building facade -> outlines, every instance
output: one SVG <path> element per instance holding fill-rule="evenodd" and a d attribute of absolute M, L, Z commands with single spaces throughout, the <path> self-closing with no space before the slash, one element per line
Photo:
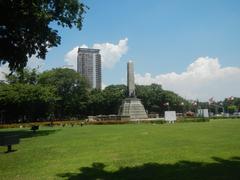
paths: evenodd
<path fill-rule="evenodd" d="M 101 59 L 100 50 L 98 49 L 83 48 L 79 48 L 78 50 L 77 63 L 77 72 L 79 72 L 82 76 L 86 78 L 91 88 L 101 89 L 102 80 L 101 67 Z"/>

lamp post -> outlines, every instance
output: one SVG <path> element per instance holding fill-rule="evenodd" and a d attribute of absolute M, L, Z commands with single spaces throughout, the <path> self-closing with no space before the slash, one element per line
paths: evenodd
<path fill-rule="evenodd" d="M 234 97 L 232 96 L 231 96 L 228 98 L 227 99 L 229 103 L 228 106 L 230 105 L 234 105 L 233 104 Z M 227 110 L 229 114 L 229 108 L 227 106 Z"/>
<path fill-rule="evenodd" d="M 224 106 L 222 102 L 221 101 L 220 106 L 222 109 L 222 113 L 225 114 Z"/>
<path fill-rule="evenodd" d="M 163 106 L 167 106 L 167 110 L 169 111 L 170 107 L 169 109 L 169 102 L 167 102 L 163 104 L 165 105 Z"/>
<path fill-rule="evenodd" d="M 197 114 L 198 106 L 197 108 L 198 104 L 196 100 L 195 102 L 194 100 L 193 105 L 195 108 L 195 117 Z"/>
<path fill-rule="evenodd" d="M 180 106 L 181 104 L 182 107 L 182 111 L 184 117 L 184 102 L 181 102 Z"/>

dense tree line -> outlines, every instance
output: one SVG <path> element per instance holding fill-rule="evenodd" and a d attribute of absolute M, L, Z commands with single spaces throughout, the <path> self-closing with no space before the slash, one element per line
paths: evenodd
<path fill-rule="evenodd" d="M 61 119 L 77 118 L 78 119 L 86 117 L 88 115 L 111 114 L 117 114 L 123 99 L 126 98 L 127 92 L 127 87 L 124 85 L 111 85 L 102 90 L 90 90 L 87 82 L 80 74 L 70 69 L 65 69 L 57 68 L 39 73 L 34 69 L 30 70 L 26 69 L 10 75 L 6 75 L 6 81 L 0 84 L 0 103 L 1 121 L 14 122 L 24 122 L 40 120 Z M 154 84 L 150 86 L 136 86 L 136 94 L 142 101 L 145 107 L 148 112 L 161 113 L 167 108 L 164 104 L 168 101 L 172 105 L 171 109 L 177 108 L 175 109 L 181 110 L 182 106 L 180 106 L 181 102 L 188 103 L 185 100 L 172 92 L 164 91 L 160 85 Z"/>
<path fill-rule="evenodd" d="M 208 102 L 198 102 L 198 106 L 202 108 L 207 108 L 211 112 L 214 114 L 227 113 L 232 114 L 236 112 L 240 111 L 240 98 L 236 97 L 230 97 L 226 98 L 222 101 L 214 101 L 210 103 Z"/>
<path fill-rule="evenodd" d="M 186 100 L 173 92 L 164 90 L 162 89 L 161 85 L 156 84 L 152 84 L 148 86 L 144 85 L 137 85 L 136 88 L 136 93 L 137 97 L 141 99 L 144 106 L 148 112 L 149 113 L 157 113 L 161 115 L 163 115 L 164 111 L 169 110 L 174 110 L 180 113 L 182 113 L 188 110 L 190 106 L 190 103 Z"/>
<path fill-rule="evenodd" d="M 39 118 L 47 118 L 53 107 L 56 100 L 55 89 L 48 87 L 44 87 L 40 85 L 24 84 L 17 83 L 13 84 L 3 84 L 3 82 L 0 86 L 0 103 L 1 121 L 10 121 L 23 120 L 23 121 L 27 119 L 36 120 Z"/>
<path fill-rule="evenodd" d="M 0 83 L 0 122 L 21 122 L 38 121 L 55 119 L 57 120 L 75 118 L 79 119 L 84 118 L 89 115 L 112 114 L 118 114 L 118 110 L 124 98 L 127 98 L 127 87 L 124 85 L 111 85 L 102 90 L 90 89 L 86 80 L 78 73 L 73 70 L 69 69 L 56 68 L 51 70 L 38 73 L 35 69 L 31 70 L 27 69 L 10 75 L 6 75 L 6 81 Z M 163 116 L 164 110 L 174 110 L 181 113 L 191 110 L 196 112 L 196 108 L 212 108 L 208 103 L 198 102 L 196 106 L 174 93 L 174 92 L 163 90 L 161 85 L 153 84 L 151 85 L 136 85 L 136 96 L 141 99 L 144 106 L 148 113 L 157 113 Z M 235 98 L 230 101 L 226 99 L 224 102 L 221 102 L 226 109 L 234 111 L 240 106 L 240 98 Z M 217 107 L 221 109 L 221 105 Z"/>
<path fill-rule="evenodd" d="M 87 108 L 89 100 L 89 92 L 87 82 L 77 73 L 74 70 L 57 68 L 49 71 L 46 71 L 42 73 L 38 73 L 35 69 L 31 70 L 25 69 L 22 71 L 6 76 L 6 82 L 2 82 L 0 85 L 0 101 L 1 121 L 7 120 L 8 122 L 25 121 L 31 121 L 51 119 L 51 118 L 58 119 L 63 119 L 73 117 L 79 118 L 87 114 Z"/>

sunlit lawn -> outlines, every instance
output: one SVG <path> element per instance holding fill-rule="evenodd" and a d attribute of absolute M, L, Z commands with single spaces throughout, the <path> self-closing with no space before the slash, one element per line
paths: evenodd
<path fill-rule="evenodd" d="M 211 120 L 210 122 L 194 123 L 158 124 L 138 124 L 116 125 L 90 125 L 82 127 L 78 126 L 72 127 L 40 127 L 40 130 L 34 134 L 28 129 L 0 129 L 0 136 L 10 132 L 20 134 L 21 138 L 21 143 L 12 147 L 17 151 L 10 153 L 4 153 L 7 147 L 0 147 L 0 179 L 98 179 L 180 179 L 240 179 L 240 119 L 234 120 Z"/>

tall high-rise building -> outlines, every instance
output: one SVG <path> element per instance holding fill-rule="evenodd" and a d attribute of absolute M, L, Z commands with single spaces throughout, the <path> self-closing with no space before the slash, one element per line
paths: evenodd
<path fill-rule="evenodd" d="M 101 89 L 101 83 L 102 85 L 101 78 L 101 59 L 100 50 L 98 49 L 83 48 L 79 48 L 78 50 L 77 63 L 77 72 L 79 72 L 82 76 L 86 78 L 91 88 Z"/>

